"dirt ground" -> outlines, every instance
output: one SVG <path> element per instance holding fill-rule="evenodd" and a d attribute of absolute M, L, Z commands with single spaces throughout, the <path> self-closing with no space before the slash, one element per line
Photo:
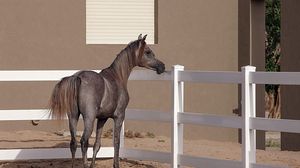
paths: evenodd
<path fill-rule="evenodd" d="M 25 130 L 27 131 L 7 132 L 0 132 L 0 148 L 4 149 L 13 148 L 23 148 L 68 147 L 70 137 L 68 135 L 49 132 L 35 131 Z M 237 143 L 205 140 L 184 140 L 184 154 L 195 156 L 197 156 L 233 160 L 241 160 L 241 145 Z M 129 138 L 126 138 L 125 143 L 125 147 L 132 148 L 153 150 L 162 151 L 170 151 L 171 140 L 167 137 L 161 136 L 155 136 L 151 134 L 138 134 L 129 132 Z M 267 151 L 257 150 L 257 162 L 265 164 L 288 166 L 292 168 L 300 168 L 300 152 L 280 151 L 276 148 L 269 148 Z M 46 168 L 44 167 L 63 168 L 70 167 L 71 163 L 70 159 L 63 159 L 57 160 L 41 160 L 19 161 L 0 161 L 0 168 Z M 123 160 L 122 159 L 120 167 L 145 168 L 165 168 L 170 167 L 170 165 L 149 161 Z M 112 159 L 98 159 L 96 163 L 96 167 L 107 168 L 112 168 Z M 112 141 L 110 136 L 106 136 L 102 141 L 103 146 L 112 146 Z M 81 160 L 77 159 L 75 164 L 77 168 L 81 167 Z M 94 138 L 91 138 L 90 144 L 93 144 Z"/>

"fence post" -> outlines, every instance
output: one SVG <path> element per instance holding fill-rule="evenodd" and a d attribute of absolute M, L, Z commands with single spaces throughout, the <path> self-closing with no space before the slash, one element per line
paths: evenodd
<path fill-rule="evenodd" d="M 120 148 L 124 148 L 125 146 L 124 147 L 125 141 L 125 129 L 124 131 L 125 127 L 124 129 L 125 125 L 125 121 L 123 121 L 121 130 L 120 135 Z"/>
<path fill-rule="evenodd" d="M 179 112 L 183 112 L 184 108 L 184 83 L 183 81 L 179 81 L 179 71 L 183 71 L 184 70 L 184 66 L 178 65 L 174 65 L 172 70 L 173 80 L 173 89 L 173 115 L 172 136 L 172 168 L 176 168 L 180 167 L 180 165 L 178 157 L 179 154 L 183 154 L 183 124 L 179 123 L 178 122 L 178 114 Z"/>
<path fill-rule="evenodd" d="M 244 80 L 242 83 L 242 101 L 241 99 L 242 107 L 242 116 L 243 120 L 242 137 L 242 151 L 243 155 L 242 160 L 243 168 L 251 168 L 251 163 L 255 163 L 256 161 L 256 131 L 252 129 L 250 129 L 250 118 L 256 116 L 256 107 L 255 100 L 256 102 L 255 96 L 256 88 L 255 84 L 250 83 L 250 72 L 255 72 L 256 67 L 250 66 L 244 66 L 246 67 L 242 67 L 242 69 Z"/>

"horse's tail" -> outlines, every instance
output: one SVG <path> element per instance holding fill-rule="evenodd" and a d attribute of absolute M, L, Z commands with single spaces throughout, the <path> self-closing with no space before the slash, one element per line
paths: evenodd
<path fill-rule="evenodd" d="M 50 114 L 52 118 L 61 120 L 64 119 L 66 114 L 69 113 L 74 112 L 78 110 L 77 99 L 78 101 L 78 92 L 81 82 L 80 78 L 78 76 L 74 75 L 72 76 L 66 77 L 64 78 L 56 84 L 51 96 L 49 104 L 50 108 Z"/>

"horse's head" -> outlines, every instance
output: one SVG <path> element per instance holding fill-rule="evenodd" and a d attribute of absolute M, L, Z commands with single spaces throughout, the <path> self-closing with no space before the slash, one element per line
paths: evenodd
<path fill-rule="evenodd" d="M 161 73 L 165 72 L 165 67 L 164 63 L 159 60 L 155 58 L 155 54 L 153 52 L 148 46 L 145 41 L 147 36 L 146 34 L 143 38 L 141 34 L 140 34 L 138 38 L 139 46 L 138 50 L 136 52 L 136 58 L 137 58 L 136 62 L 138 66 L 153 70 L 157 72 L 157 74 L 161 74 Z"/>

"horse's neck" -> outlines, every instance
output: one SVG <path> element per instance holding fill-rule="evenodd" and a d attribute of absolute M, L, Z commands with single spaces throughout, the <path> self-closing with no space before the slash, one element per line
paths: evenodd
<path fill-rule="evenodd" d="M 117 57 L 114 61 L 110 67 L 114 72 L 116 76 L 120 81 L 122 83 L 125 85 L 127 85 L 127 82 L 131 72 L 135 65 L 133 62 L 131 55 L 125 50 L 123 50 Z"/>

